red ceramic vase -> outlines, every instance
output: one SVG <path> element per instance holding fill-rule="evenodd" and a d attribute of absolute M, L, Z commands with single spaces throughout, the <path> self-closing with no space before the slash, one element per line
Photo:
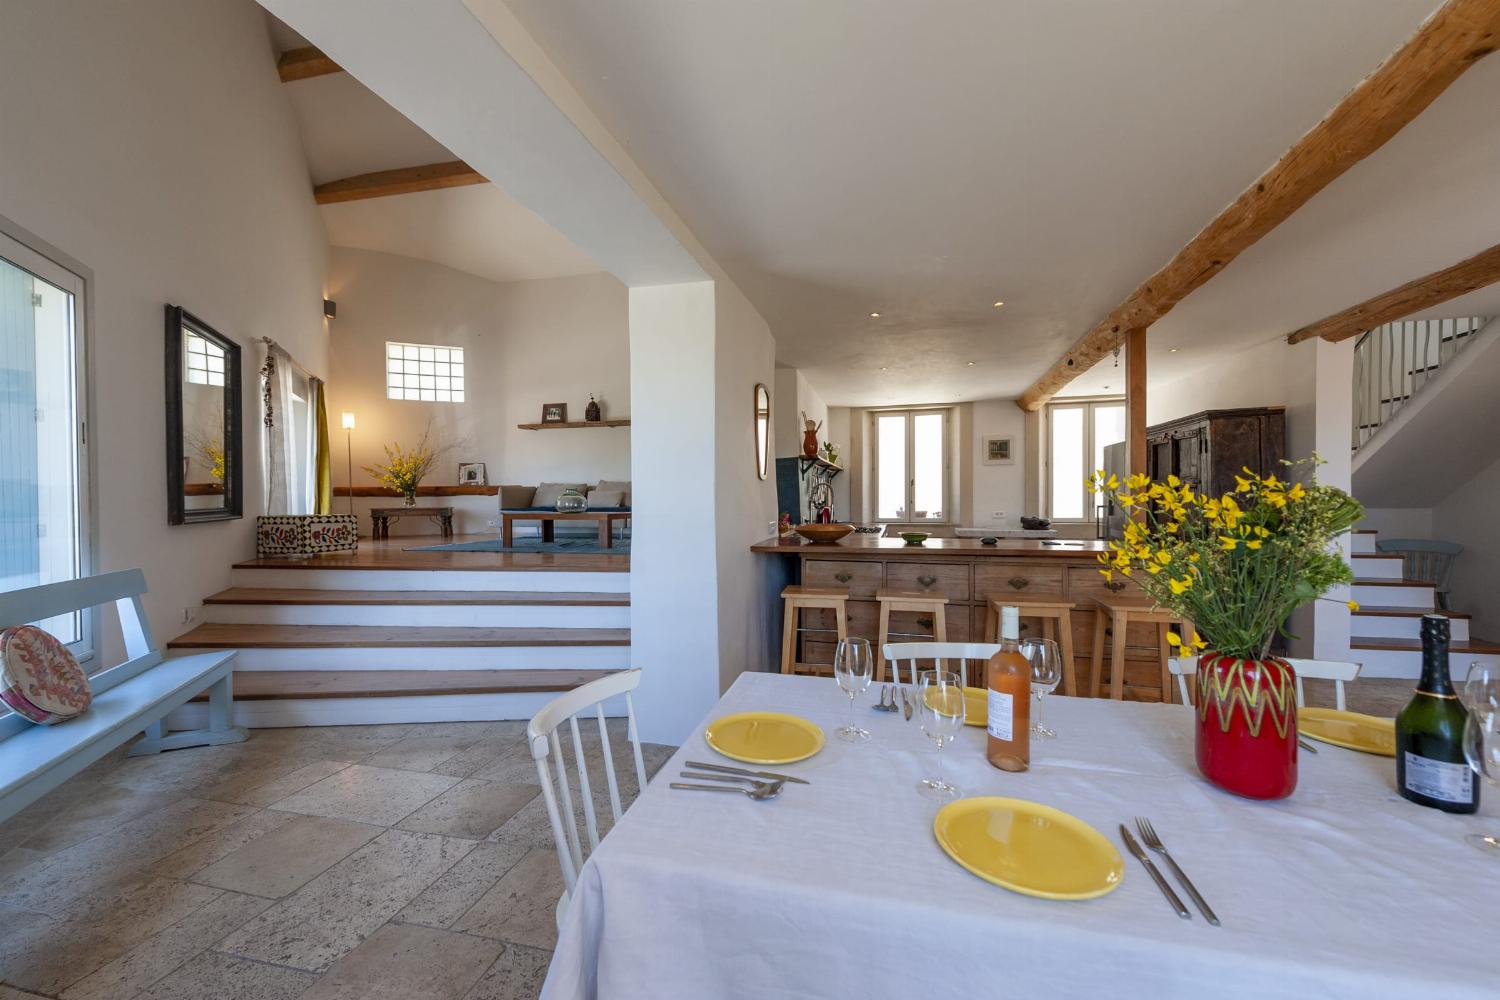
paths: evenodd
<path fill-rule="evenodd" d="M 1284 659 L 1247 660 L 1212 652 L 1199 656 L 1196 677 L 1196 760 L 1202 774 L 1216 785 L 1235 794 L 1254 799 L 1276 799 L 1290 796 L 1297 784 L 1296 678 L 1293 668 Z"/>

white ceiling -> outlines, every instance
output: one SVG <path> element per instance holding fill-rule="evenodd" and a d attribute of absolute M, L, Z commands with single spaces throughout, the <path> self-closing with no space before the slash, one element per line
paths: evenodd
<path fill-rule="evenodd" d="M 495 281 L 516 281 L 594 273 L 602 269 L 587 254 L 493 183 L 472 186 L 319 206 L 330 244 L 424 259 Z M 347 73 L 336 73 L 284 84 L 298 121 L 312 185 L 360 174 L 452 160 L 459 158 Z M 306 45 L 308 41 L 268 14 L 273 47 L 278 52 Z"/>
<path fill-rule="evenodd" d="M 509 0 L 509 6 L 773 326 L 780 363 L 801 368 L 829 403 L 846 405 L 1017 395 L 1067 347 L 1186 242 L 1416 28 L 1438 0 L 1070 0 L 1066 3 L 989 0 L 873 4 L 863 0 L 630 0 Z M 1500 82 L 1500 55 L 1478 65 L 1392 143 L 1346 175 L 1152 329 L 1152 376 L 1178 377 L 1213 357 L 1263 341 L 1500 241 L 1500 132 L 1494 125 Z M 1500 289 L 1439 309 L 1445 315 L 1500 311 Z M 1107 360 L 1078 390 L 1111 384 Z"/>

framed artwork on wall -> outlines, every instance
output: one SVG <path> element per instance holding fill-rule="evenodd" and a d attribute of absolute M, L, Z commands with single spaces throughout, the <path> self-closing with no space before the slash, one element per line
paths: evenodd
<path fill-rule="evenodd" d="M 983 453 L 983 465 L 997 465 L 1014 464 L 1013 438 L 1009 436 L 988 436 L 983 439 L 984 446 Z"/>
<path fill-rule="evenodd" d="M 567 403 L 548 403 L 543 405 L 542 410 L 541 423 L 567 423 Z"/>
<path fill-rule="evenodd" d="M 460 463 L 458 470 L 458 481 L 460 485 L 473 486 L 483 486 L 487 484 L 485 463 Z"/>

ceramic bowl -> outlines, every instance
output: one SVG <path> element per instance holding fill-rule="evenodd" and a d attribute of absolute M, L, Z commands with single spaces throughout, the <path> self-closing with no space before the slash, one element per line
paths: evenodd
<path fill-rule="evenodd" d="M 902 532 L 901 537 L 910 545 L 921 545 L 930 537 L 929 533 L 921 532 Z"/>
<path fill-rule="evenodd" d="M 822 543 L 834 543 L 855 531 L 853 525 L 844 523 L 823 524 L 819 523 L 805 523 L 794 526 L 796 533 L 811 542 Z"/>

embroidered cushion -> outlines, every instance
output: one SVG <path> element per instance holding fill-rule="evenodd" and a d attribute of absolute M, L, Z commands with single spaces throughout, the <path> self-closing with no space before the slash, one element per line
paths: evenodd
<path fill-rule="evenodd" d="M 64 644 L 50 634 L 34 625 L 10 627 L 0 633 L 0 700 L 23 717 L 40 724 L 52 724 L 79 716 L 88 709 L 92 698 L 87 675 Z"/>

